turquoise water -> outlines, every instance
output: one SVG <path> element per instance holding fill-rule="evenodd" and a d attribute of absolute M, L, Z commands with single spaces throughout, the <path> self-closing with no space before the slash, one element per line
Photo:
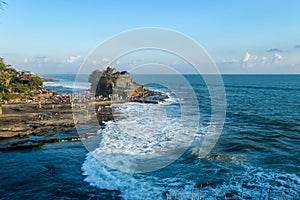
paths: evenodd
<path fill-rule="evenodd" d="M 138 174 L 130 174 L 111 169 L 91 156 L 82 143 L 78 141 L 50 144 L 38 149 L 0 152 L 0 164 L 2 169 L 0 173 L 0 199 L 37 199 L 53 198 L 64 199 L 88 198 L 93 199 L 166 199 L 167 192 L 178 197 L 180 193 L 187 198 L 192 194 L 196 200 L 199 195 L 202 184 L 202 197 L 206 199 L 214 199 L 214 192 L 218 199 L 223 199 L 224 192 L 229 199 L 241 199 L 243 193 L 244 199 L 271 199 L 300 197 L 300 92 L 300 75 L 224 75 L 223 80 L 225 85 L 227 101 L 227 113 L 223 132 L 211 153 L 203 158 L 198 158 L 196 153 L 190 148 L 175 162 L 157 171 Z M 209 93 L 204 83 L 199 77 L 192 75 L 185 75 L 194 90 L 199 104 L 201 131 L 205 133 L 205 127 L 209 124 L 211 105 Z M 71 92 L 64 82 L 72 83 L 75 75 L 51 75 L 51 77 L 61 79 L 61 82 L 51 86 L 52 90 L 56 88 L 61 92 Z M 172 75 L 160 77 L 168 80 L 175 85 L 177 80 Z M 163 91 L 163 87 L 149 84 L 148 86 Z M 103 137 L 110 134 L 107 130 L 101 133 Z M 137 76 L 136 79 L 145 79 L 145 77 Z M 87 87 L 87 83 L 83 83 L 82 88 Z M 149 115 L 148 117 L 159 117 Z"/>

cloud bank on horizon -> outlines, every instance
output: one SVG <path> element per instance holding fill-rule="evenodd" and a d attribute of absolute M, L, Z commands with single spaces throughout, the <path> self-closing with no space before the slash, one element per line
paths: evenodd
<path fill-rule="evenodd" d="M 300 62 L 297 63 L 298 59 L 293 61 L 293 55 L 299 52 L 285 52 L 282 50 L 276 48 L 268 49 L 265 53 L 256 54 L 249 51 L 246 51 L 242 57 L 237 57 L 230 60 L 214 61 L 222 74 L 238 74 L 249 73 L 253 74 L 258 73 L 266 74 L 281 73 L 287 74 L 300 73 Z M 45 56 L 29 57 L 19 57 L 17 56 L 10 59 L 14 60 L 17 68 L 21 69 L 25 68 L 34 72 L 43 74 L 60 73 L 76 73 L 79 68 L 84 61 L 84 57 L 80 55 L 72 55 L 65 58 L 57 59 L 59 58 Z M 89 61 L 90 66 L 97 66 L 101 67 L 106 66 L 111 62 L 113 58 L 104 58 L 99 61 Z M 117 65 L 126 70 L 126 66 L 139 65 L 139 59 L 133 59 L 126 62 L 116 62 Z M 158 58 L 157 62 L 161 62 L 172 67 L 178 68 L 183 67 L 187 63 L 182 63 L 160 60 Z M 295 45 L 295 49 L 300 49 L 300 44 L 298 48 Z M 46 69 L 55 69 L 55 71 L 51 70 Z M 190 71 L 185 72 L 190 74 Z"/>

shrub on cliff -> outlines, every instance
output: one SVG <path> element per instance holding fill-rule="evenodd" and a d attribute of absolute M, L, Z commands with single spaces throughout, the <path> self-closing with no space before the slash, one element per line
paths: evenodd
<path fill-rule="evenodd" d="M 129 75 L 128 71 L 124 71 L 120 72 L 109 66 L 106 70 L 96 70 L 91 73 L 89 77 L 89 81 L 91 84 L 91 92 L 95 92 L 95 96 L 109 97 L 111 94 L 111 97 L 115 100 L 129 100 L 133 97 L 143 95 L 145 92 L 144 86 L 133 81 L 133 80 Z"/>
<path fill-rule="evenodd" d="M 31 90 L 35 90 L 39 88 L 39 87 L 43 85 L 43 83 L 42 78 L 37 75 L 35 75 L 31 77 L 29 81 L 28 85 Z"/>
<path fill-rule="evenodd" d="M 3 58 L 0 58 L 0 91 L 2 94 L 0 97 L 0 99 L 3 99 L 18 98 L 18 95 L 10 95 L 10 93 L 30 93 L 34 90 L 36 90 L 40 87 L 43 86 L 43 82 L 41 77 L 35 74 L 31 74 L 30 72 L 24 71 L 19 72 L 14 68 L 9 65 L 6 65 L 3 60 Z"/>

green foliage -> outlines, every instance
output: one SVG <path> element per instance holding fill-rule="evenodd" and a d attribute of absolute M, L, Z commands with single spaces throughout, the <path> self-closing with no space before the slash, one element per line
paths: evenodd
<path fill-rule="evenodd" d="M 6 67 L 7 68 L 5 64 L 6 63 L 0 62 L 0 72 L 2 72 L 6 71 Z"/>
<path fill-rule="evenodd" d="M 0 75 L 0 87 L 7 88 L 10 83 L 10 82 L 12 78 L 11 74 L 10 74 L 6 72 L 2 72 Z"/>
<path fill-rule="evenodd" d="M 121 76 L 119 72 L 115 72 L 117 71 L 113 68 L 109 66 L 108 66 L 106 70 L 102 71 L 100 70 L 96 70 L 91 73 L 89 77 L 89 81 L 91 84 L 91 90 L 94 91 L 97 96 L 102 95 L 102 96 L 106 97 L 110 94 L 112 94 L 114 86 L 115 86 L 118 80 Z"/>
<path fill-rule="evenodd" d="M 17 72 L 17 70 L 13 68 L 7 68 L 6 71 L 7 72 L 11 74 L 16 74 Z"/>
<path fill-rule="evenodd" d="M 42 78 L 37 75 L 33 75 L 29 73 L 31 72 L 25 71 L 19 72 L 15 69 L 11 67 L 6 66 L 5 62 L 0 62 L 0 93 L 1 91 L 0 99 L 7 100 L 12 99 L 16 99 L 26 97 L 35 90 L 44 84 L 43 83 Z"/>
<path fill-rule="evenodd" d="M 41 86 L 43 85 L 43 81 L 42 80 L 39 76 L 36 75 L 30 78 L 32 79 L 29 80 L 29 84 L 28 84 L 30 89 L 32 90 L 37 89 Z"/>
<path fill-rule="evenodd" d="M 32 95 L 28 94 L 24 94 L 12 93 L 0 93 L 0 99 L 4 100 L 8 100 L 6 101 L 13 99 L 25 99 L 30 97 Z"/>
<path fill-rule="evenodd" d="M 18 83 L 14 83 L 9 86 L 10 87 L 10 91 L 16 93 L 28 93 L 30 91 L 30 87 L 29 89 L 28 85 Z"/>
<path fill-rule="evenodd" d="M 117 73 L 113 75 L 112 80 L 115 86 L 117 83 L 117 82 L 121 76 L 119 73 Z"/>

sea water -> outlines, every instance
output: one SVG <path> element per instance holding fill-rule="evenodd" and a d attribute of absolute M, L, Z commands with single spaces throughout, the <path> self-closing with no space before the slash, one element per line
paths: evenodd
<path fill-rule="evenodd" d="M 209 91 L 203 81 L 195 75 L 186 75 L 185 77 L 192 87 L 197 99 L 200 114 L 199 125 L 196 130 L 193 126 L 186 126 L 190 120 L 187 117 L 183 128 L 179 106 L 189 101 L 189 96 L 179 97 L 166 90 L 159 85 L 148 85 L 149 88 L 169 93 L 171 101 L 160 104 L 146 104 L 130 103 L 113 105 L 118 111 L 116 115 L 118 119 L 114 122 L 107 122 L 106 128 L 99 132 L 102 137 L 98 147 L 88 153 L 80 142 L 67 142 L 47 145 L 41 148 L 28 151 L 21 151 L 1 152 L 1 184 L 1 198 L 12 197 L 15 193 L 19 197 L 37 197 L 41 195 L 46 198 L 74 198 L 78 196 L 85 198 L 116 199 L 166 199 L 167 193 L 178 198 L 181 194 L 187 200 L 191 194 L 195 200 L 201 196 L 205 199 L 223 198 L 224 194 L 230 199 L 266 199 L 270 197 L 271 199 L 300 197 L 300 81 L 300 75 L 224 75 L 223 80 L 225 85 L 227 101 L 227 113 L 223 131 L 212 151 L 204 157 L 198 157 L 195 143 L 189 141 L 190 147 L 183 145 L 185 150 L 181 152 L 179 158 L 160 169 L 141 173 L 133 173 L 125 169 L 136 169 L 128 159 L 137 156 L 160 154 L 160 149 L 182 149 L 180 145 L 183 140 L 192 134 L 196 138 L 200 138 L 205 135 L 210 122 L 211 104 Z M 118 168 L 118 163 L 104 161 L 113 161 L 104 155 L 124 155 L 119 161 L 123 159 L 124 170 Z M 178 84 L 172 75 L 166 75 L 164 78 L 174 85 Z M 61 82 L 60 89 L 64 89 L 69 92 L 68 88 Z M 182 85 L 178 85 L 178 90 L 185 91 Z M 186 108 L 192 115 L 194 110 Z M 86 83 L 82 82 L 82 86 L 87 87 Z"/>

